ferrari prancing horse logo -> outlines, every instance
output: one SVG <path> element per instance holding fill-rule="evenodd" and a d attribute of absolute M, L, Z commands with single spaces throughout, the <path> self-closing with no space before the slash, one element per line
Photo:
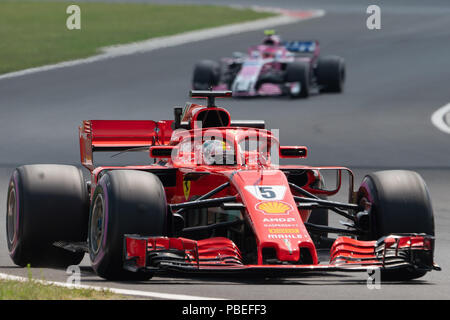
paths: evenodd
<path fill-rule="evenodd" d="M 184 180 L 183 178 L 183 184 L 182 182 L 183 188 L 183 190 L 186 201 L 187 200 L 189 199 L 191 186 L 191 181 L 187 180 Z"/>

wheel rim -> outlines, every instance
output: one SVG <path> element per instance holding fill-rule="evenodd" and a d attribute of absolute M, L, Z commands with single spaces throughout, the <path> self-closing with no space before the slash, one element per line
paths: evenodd
<path fill-rule="evenodd" d="M 101 247 L 101 245 L 104 235 L 105 221 L 105 217 L 103 197 L 101 194 L 98 194 L 94 203 L 90 224 L 91 225 L 90 232 L 90 245 L 92 250 L 94 254 L 97 254 Z"/>
<path fill-rule="evenodd" d="M 11 244 L 14 242 L 16 235 L 17 214 L 16 195 L 15 189 L 13 186 L 10 190 L 8 197 L 7 214 L 7 234 L 9 243 Z"/>

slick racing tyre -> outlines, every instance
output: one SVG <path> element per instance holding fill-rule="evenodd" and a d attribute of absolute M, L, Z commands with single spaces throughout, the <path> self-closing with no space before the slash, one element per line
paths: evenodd
<path fill-rule="evenodd" d="M 326 56 L 328 57 L 319 58 L 317 65 L 316 72 L 317 83 L 318 83 L 321 92 L 331 92 L 338 93 L 343 92 L 346 73 L 345 70 L 345 63 L 343 58 L 336 56 Z"/>
<path fill-rule="evenodd" d="M 91 204 L 89 222 L 88 242 L 90 257 L 93 269 L 100 277 L 110 280 L 148 280 L 153 274 L 145 272 L 132 272 L 124 269 L 124 234 L 138 234 L 144 236 L 164 236 L 168 227 L 167 205 L 165 191 L 161 182 L 157 176 L 148 172 L 133 170 L 113 170 L 104 174 L 100 179 L 93 195 Z"/>
<path fill-rule="evenodd" d="M 358 201 L 361 203 L 366 200 L 372 204 L 369 214 L 369 231 L 368 236 L 363 240 L 377 240 L 382 237 L 392 234 L 407 233 L 423 233 L 434 236 L 434 218 L 430 198 L 426 184 L 419 174 L 413 171 L 395 170 L 381 171 L 369 174 L 363 180 L 358 192 Z M 426 271 L 408 270 L 393 270 L 382 273 L 382 278 L 389 280 L 407 280 L 422 277 Z"/>
<path fill-rule="evenodd" d="M 86 241 L 88 220 L 89 200 L 87 188 L 81 170 L 73 166 L 61 165 L 26 165 L 15 169 L 10 180 L 7 197 L 6 231 L 7 237 L 7 243 L 10 256 L 15 264 L 23 267 L 29 264 L 33 267 L 65 267 L 79 264 L 83 258 L 84 252 L 71 252 L 55 246 L 52 244 L 58 241 L 79 242 Z"/>
<path fill-rule="evenodd" d="M 220 66 L 217 62 L 209 60 L 204 60 L 197 63 L 194 68 L 193 81 L 193 90 L 209 90 L 213 86 L 219 85 L 220 75 Z"/>
<path fill-rule="evenodd" d="M 305 98 L 309 97 L 310 91 L 310 66 L 306 63 L 295 62 L 287 65 L 286 72 L 286 77 L 285 81 L 288 83 L 300 83 L 300 92 L 294 92 L 290 91 L 289 94 L 291 98 L 299 98 L 297 97 Z"/>

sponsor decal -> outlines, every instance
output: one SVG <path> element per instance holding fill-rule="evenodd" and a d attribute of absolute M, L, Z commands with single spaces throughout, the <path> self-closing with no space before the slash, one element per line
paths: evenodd
<path fill-rule="evenodd" d="M 269 234 L 268 237 L 270 239 L 301 239 L 302 237 L 302 235 L 300 234 Z"/>
<path fill-rule="evenodd" d="M 270 228 L 269 231 L 269 233 L 274 234 L 296 234 L 300 233 L 299 229 L 295 228 Z"/>
<path fill-rule="evenodd" d="M 263 222 L 294 222 L 297 220 L 294 218 L 265 218 L 264 217 Z"/>
<path fill-rule="evenodd" d="M 288 214 L 291 210 L 292 212 L 293 208 L 290 204 L 280 201 L 267 201 L 263 202 L 260 202 L 254 207 L 265 214 Z"/>
<path fill-rule="evenodd" d="M 295 228 L 299 226 L 296 224 L 264 224 L 264 227 L 269 228 L 277 228 L 275 227 L 282 228 Z"/>

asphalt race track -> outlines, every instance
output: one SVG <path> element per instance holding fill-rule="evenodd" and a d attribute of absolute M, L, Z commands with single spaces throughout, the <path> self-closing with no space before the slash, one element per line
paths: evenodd
<path fill-rule="evenodd" d="M 450 299 L 450 208 L 450 137 L 433 126 L 429 118 L 433 112 L 450 101 L 450 18 L 450 4 L 444 0 L 428 1 L 398 1 L 392 6 L 389 2 L 341 1 L 341 6 L 329 0 L 299 2 L 292 0 L 275 2 L 278 7 L 326 9 L 324 17 L 276 28 L 285 39 L 318 39 L 321 43 L 322 54 L 335 54 L 346 58 L 347 78 L 345 93 L 313 96 L 306 100 L 291 100 L 287 98 L 220 100 L 220 104 L 228 107 L 234 119 L 265 119 L 269 128 L 279 129 L 282 144 L 308 145 L 310 157 L 301 163 L 313 165 L 343 165 L 355 170 L 357 186 L 366 173 L 382 169 L 401 168 L 415 170 L 421 174 L 429 187 L 434 209 L 437 241 L 435 259 L 444 271 L 429 273 L 421 279 L 407 283 L 383 283 L 380 290 L 369 290 L 366 285 L 367 274 L 352 274 L 316 275 L 304 278 L 266 280 L 262 279 L 184 278 L 171 275 L 156 277 L 145 283 L 121 283 L 104 281 L 91 271 L 87 256 L 82 264 L 82 283 L 110 287 L 217 298 L 256 299 Z M 77 128 L 83 119 L 171 119 L 173 106 L 182 106 L 187 101 L 193 64 L 198 60 L 206 58 L 217 59 L 234 51 L 242 51 L 262 38 L 262 32 L 249 32 L 242 34 L 72 67 L 8 79 L 0 80 L 0 207 L 5 211 L 7 186 L 12 169 L 18 165 L 34 163 L 79 164 Z M 13 266 L 7 252 L 4 217 L 0 221 L 0 273 L 26 276 L 26 270 Z M 382 8 L 382 30 L 372 31 L 366 28 L 366 7 L 377 2 Z M 68 278 L 65 270 L 33 269 L 33 274 L 47 280 L 64 281 Z M 221 1 L 230 4 L 276 5 L 270 1 L 242 1 Z"/>

